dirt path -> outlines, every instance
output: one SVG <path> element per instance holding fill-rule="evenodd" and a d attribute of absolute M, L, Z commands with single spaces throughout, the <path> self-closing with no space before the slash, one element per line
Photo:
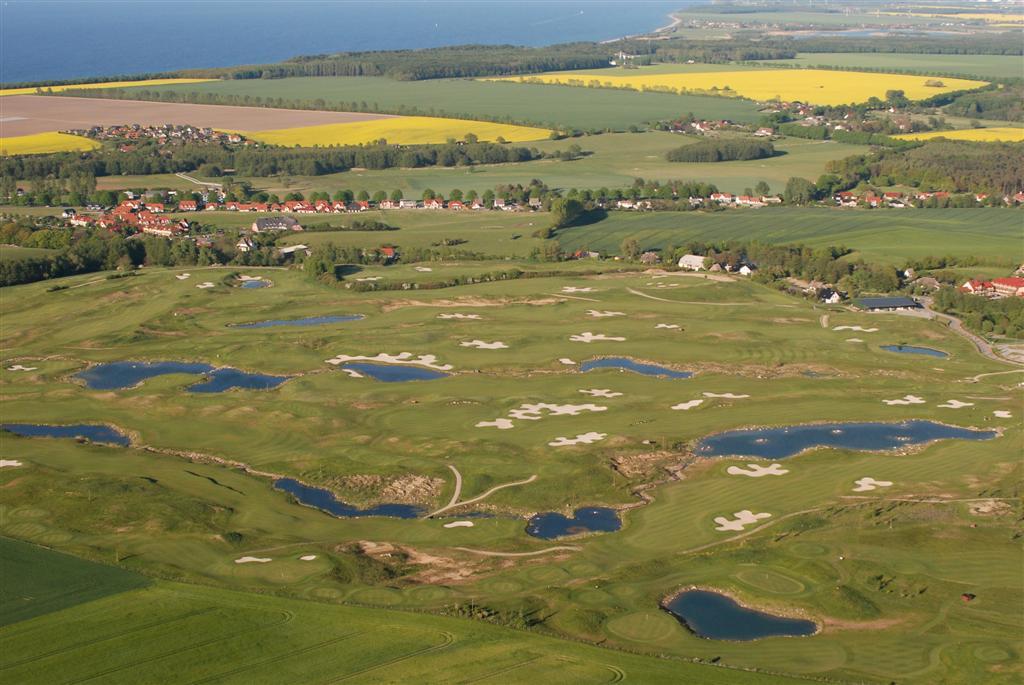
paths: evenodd
<path fill-rule="evenodd" d="M 1016 369 L 1012 370 L 999 372 L 982 373 L 963 380 L 966 382 L 973 383 L 979 382 L 981 378 L 1000 375 L 1020 373 L 1024 373 L 1024 369 Z"/>
<path fill-rule="evenodd" d="M 454 465 L 449 464 L 448 466 L 455 476 L 455 486 L 454 491 L 447 507 L 449 508 L 454 507 L 457 503 L 461 494 L 462 486 L 462 475 Z"/>
<path fill-rule="evenodd" d="M 582 548 L 575 546 L 555 546 L 540 550 L 529 552 L 510 553 L 508 552 L 498 552 L 460 547 L 455 547 L 454 549 L 483 556 L 500 557 L 530 557 L 557 551 L 578 551 Z"/>
<path fill-rule="evenodd" d="M 560 293 L 553 293 L 552 296 L 567 299 L 571 299 L 597 303 L 601 302 L 601 300 L 590 298 L 576 296 L 572 296 Z"/>
<path fill-rule="evenodd" d="M 488 497 L 495 492 L 505 488 L 528 484 L 537 479 L 537 475 L 533 474 L 527 479 L 498 485 L 493 487 L 477 497 L 462 501 L 454 501 L 439 509 L 424 516 L 424 519 L 429 519 L 453 508 L 462 506 L 480 501 Z M 458 490 L 461 495 L 461 483 Z"/>
<path fill-rule="evenodd" d="M 830 320 L 829 314 L 823 314 L 820 318 L 820 324 L 823 329 L 829 329 L 829 318 Z"/>
<path fill-rule="evenodd" d="M 221 189 L 223 184 L 214 183 L 210 182 L 203 182 L 193 177 L 181 172 L 174 174 L 178 177 L 182 179 L 190 182 L 197 185 L 214 188 Z"/>
<path fill-rule="evenodd" d="M 997 362 L 1017 366 L 1024 366 L 1022 363 L 1000 356 L 989 342 L 965 328 L 961 320 L 953 316 L 936 311 L 931 308 L 931 298 L 922 298 L 924 310 L 901 312 L 895 312 L 901 315 L 937 320 L 945 323 L 950 330 L 971 342 L 982 356 Z"/>

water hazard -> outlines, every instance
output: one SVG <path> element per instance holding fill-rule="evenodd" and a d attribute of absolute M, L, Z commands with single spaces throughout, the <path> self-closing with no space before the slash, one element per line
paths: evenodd
<path fill-rule="evenodd" d="M 578 508 L 571 518 L 556 512 L 551 512 L 534 515 L 527 524 L 526 531 L 529 535 L 544 539 L 550 539 L 589 532 L 613 532 L 621 529 L 621 521 L 615 509 L 602 507 Z"/>
<path fill-rule="evenodd" d="M 666 605 L 666 609 L 690 630 L 700 637 L 719 640 L 749 641 L 767 637 L 790 636 L 808 636 L 817 632 L 818 627 L 813 621 L 778 616 L 744 607 L 725 595 L 703 590 L 688 590 L 678 595 Z"/>
<path fill-rule="evenodd" d="M 34 424 L 0 424 L 1 429 L 21 436 L 29 437 L 68 438 L 74 439 L 85 438 L 92 442 L 110 444 L 126 447 L 131 443 L 128 436 L 113 428 L 103 425 L 93 425 L 83 424 L 58 426 Z"/>
<path fill-rule="evenodd" d="M 193 384 L 186 389 L 190 392 L 211 393 L 221 392 L 235 388 L 246 389 L 267 389 L 274 388 L 286 381 L 288 377 L 250 373 L 227 367 L 218 368 L 202 363 L 166 362 L 115 362 L 95 366 L 76 374 L 89 388 L 99 390 L 110 390 L 131 388 L 148 379 L 162 375 L 177 374 L 201 375 L 207 378 L 203 381 Z"/>
<path fill-rule="evenodd" d="M 315 326 L 349 322 L 364 319 L 364 315 L 329 315 L 327 316 L 315 316 L 296 319 L 270 320 L 240 324 L 229 324 L 229 327 L 248 329 L 293 326 L 301 327 L 308 326 Z"/>
<path fill-rule="evenodd" d="M 290 494 L 300 503 L 323 511 L 337 517 L 347 518 L 368 517 L 387 517 L 407 519 L 412 519 L 423 515 L 424 510 L 418 506 L 405 504 L 382 504 L 363 509 L 347 504 L 337 499 L 334 494 L 325 489 L 309 486 L 290 478 L 282 478 L 274 481 L 274 487 Z"/>
<path fill-rule="evenodd" d="M 897 345 L 883 345 L 880 349 L 891 352 L 906 354 L 925 355 L 938 358 L 948 358 L 948 353 L 930 348 L 916 346 L 896 344 Z"/>
<path fill-rule="evenodd" d="M 685 379 L 693 376 L 693 372 L 679 371 L 652 364 L 641 363 L 627 358 L 612 357 L 593 360 L 583 362 L 580 366 L 581 371 L 585 372 L 595 369 L 614 368 L 626 370 L 645 375 L 674 379 Z"/>
<path fill-rule="evenodd" d="M 447 377 L 449 374 L 436 370 L 406 365 L 394 365 L 353 362 L 344 363 L 340 368 L 353 371 L 361 376 L 367 376 L 383 382 L 397 382 L 431 380 Z"/>

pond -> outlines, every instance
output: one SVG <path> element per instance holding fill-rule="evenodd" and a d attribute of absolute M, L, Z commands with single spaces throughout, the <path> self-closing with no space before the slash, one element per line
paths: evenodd
<path fill-rule="evenodd" d="M 909 354 L 925 355 L 938 358 L 948 358 L 948 353 L 937 350 L 931 348 L 907 345 L 897 344 L 895 345 L 884 345 L 880 347 L 883 350 L 896 353 Z"/>
<path fill-rule="evenodd" d="M 28 437 L 69 438 L 75 439 L 84 437 L 92 442 L 110 444 L 126 447 L 131 443 L 128 436 L 113 428 L 103 425 L 90 425 L 84 424 L 57 426 L 33 424 L 0 424 L 1 429 L 21 436 Z"/>
<path fill-rule="evenodd" d="M 551 512 L 535 515 L 528 522 L 526 531 L 529 535 L 544 539 L 549 539 L 589 532 L 613 532 L 621 529 L 621 521 L 615 509 L 601 507 L 577 508 L 572 518 L 556 512 Z"/>
<path fill-rule="evenodd" d="M 593 360 L 583 362 L 580 366 L 581 371 L 586 372 L 594 369 L 615 368 L 626 370 L 645 375 L 675 379 L 685 379 L 693 376 L 693 372 L 679 371 L 652 364 L 640 363 L 627 358 L 612 357 Z"/>
<path fill-rule="evenodd" d="M 914 420 L 897 423 L 884 423 L 880 422 L 815 424 L 773 428 L 736 430 L 713 435 L 700 440 L 694 451 L 699 456 L 747 456 L 775 459 L 790 457 L 810 448 L 827 447 L 865 451 L 893 450 L 909 445 L 915 445 L 943 439 L 985 440 L 997 437 L 995 431 L 979 431 L 922 420 Z"/>
<path fill-rule="evenodd" d="M 265 328 L 287 326 L 315 326 L 341 323 L 358 320 L 365 318 L 363 315 L 329 315 L 327 316 L 318 316 L 286 320 L 270 320 L 241 324 L 228 324 L 229 327 L 246 329 Z"/>
<path fill-rule="evenodd" d="M 365 509 L 361 509 L 338 500 L 331 492 L 325 489 L 309 486 L 290 478 L 282 478 L 274 481 L 274 487 L 290 494 L 301 504 L 316 508 L 337 517 L 349 518 L 364 517 L 386 517 L 408 519 L 413 519 L 423 515 L 424 511 L 421 507 L 405 504 L 381 504 Z"/>
<path fill-rule="evenodd" d="M 241 283 L 240 287 L 244 289 L 263 288 L 269 287 L 272 283 L 270 281 L 259 279 L 255 280 L 246 280 Z"/>
<path fill-rule="evenodd" d="M 397 382 L 431 380 L 447 377 L 449 374 L 435 370 L 406 365 L 393 365 L 356 362 L 348 362 L 339 367 L 344 370 L 350 370 L 383 382 Z"/>
<path fill-rule="evenodd" d="M 222 392 L 233 388 L 250 389 L 268 389 L 276 387 L 286 381 L 289 377 L 250 373 L 227 367 L 218 368 L 202 363 L 164 362 L 115 362 L 95 366 L 78 373 L 75 377 L 81 379 L 90 389 L 109 390 L 131 388 L 150 378 L 171 374 L 204 375 L 207 379 L 187 387 L 188 392 L 211 393 Z"/>
<path fill-rule="evenodd" d="M 680 594 L 666 604 L 666 609 L 693 633 L 703 638 L 721 640 L 748 641 L 769 637 L 813 635 L 819 629 L 813 621 L 778 616 L 744 607 L 725 595 L 703 590 L 689 590 Z"/>

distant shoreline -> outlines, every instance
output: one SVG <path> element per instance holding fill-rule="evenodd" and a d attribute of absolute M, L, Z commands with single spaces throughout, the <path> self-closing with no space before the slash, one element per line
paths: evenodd
<path fill-rule="evenodd" d="M 671 19 L 670 23 L 666 24 L 646 33 L 631 34 L 599 42 L 599 44 L 609 44 L 629 39 L 649 37 L 651 39 L 659 39 L 665 37 L 659 34 L 665 34 L 673 30 L 683 22 L 683 18 L 675 13 L 677 10 L 665 15 Z"/>

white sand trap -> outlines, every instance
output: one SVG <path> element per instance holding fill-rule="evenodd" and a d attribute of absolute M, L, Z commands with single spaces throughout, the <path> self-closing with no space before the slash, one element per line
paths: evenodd
<path fill-rule="evenodd" d="M 339 355 L 325 362 L 330 364 L 339 365 L 351 361 L 364 361 L 391 364 L 416 365 L 443 371 L 448 371 L 454 368 L 451 364 L 438 364 L 436 355 L 426 354 L 414 357 L 411 352 L 402 352 L 396 355 L 381 353 L 374 356 L 358 355 Z"/>
<path fill-rule="evenodd" d="M 705 401 L 702 399 L 695 399 L 685 402 L 684 402 L 671 406 L 671 409 L 676 410 L 688 410 L 700 405 Z"/>
<path fill-rule="evenodd" d="M 664 329 L 677 330 L 681 328 L 678 324 L 670 324 L 660 323 L 655 326 L 656 329 Z"/>
<path fill-rule="evenodd" d="M 974 403 L 967 402 L 963 402 L 955 399 L 951 399 L 942 404 L 936 405 L 941 408 L 945 408 L 958 409 L 966 407 L 974 406 Z"/>
<path fill-rule="evenodd" d="M 598 341 L 615 341 L 619 342 L 626 341 L 626 338 L 622 337 L 609 336 L 604 334 L 596 334 L 588 331 L 577 335 L 571 335 L 569 338 L 570 341 L 588 343 Z"/>
<path fill-rule="evenodd" d="M 610 311 L 606 310 L 602 311 L 596 310 L 587 310 L 587 314 L 592 317 L 597 318 L 603 318 L 619 316 L 625 316 L 625 313 L 616 311 Z"/>
<path fill-rule="evenodd" d="M 191 274 L 187 273 L 182 273 L 184 274 L 178 274 L 175 276 L 177 280 L 185 280 L 189 278 L 190 278 Z"/>
<path fill-rule="evenodd" d="M 749 398 L 751 396 L 748 394 L 720 393 L 703 392 L 703 396 L 707 398 L 741 399 Z"/>
<path fill-rule="evenodd" d="M 588 293 L 595 292 L 595 289 L 591 287 L 584 287 L 566 286 L 561 289 L 561 292 L 566 293 Z"/>
<path fill-rule="evenodd" d="M 470 341 L 465 341 L 460 343 L 460 346 L 465 347 L 471 347 L 479 349 L 495 350 L 496 349 L 508 349 L 508 345 L 502 341 L 488 342 L 480 340 L 474 340 Z"/>
<path fill-rule="evenodd" d="M 590 444 L 602 440 L 607 437 L 607 433 L 589 432 L 588 433 L 580 434 L 574 437 L 576 438 L 558 437 L 548 443 L 549 446 L 556 447 L 573 446 L 581 444 Z"/>
<path fill-rule="evenodd" d="M 499 418 L 492 421 L 482 421 L 475 424 L 475 427 L 494 427 L 500 430 L 506 430 L 514 427 L 512 420 L 505 418 Z"/>
<path fill-rule="evenodd" d="M 747 525 L 753 524 L 760 520 L 771 517 L 771 513 L 759 513 L 755 514 L 748 510 L 744 510 L 734 513 L 735 519 L 730 520 L 725 517 L 715 517 L 714 522 L 719 525 L 714 528 L 719 531 L 743 531 Z"/>
<path fill-rule="evenodd" d="M 558 360 L 561 364 L 566 365 L 574 365 L 578 364 L 573 360 L 568 358 L 561 358 Z"/>
<path fill-rule="evenodd" d="M 843 325 L 839 326 L 833 327 L 832 331 L 843 331 L 845 330 L 869 333 L 876 332 L 880 329 L 874 327 L 868 328 L 862 327 L 858 325 Z"/>
<path fill-rule="evenodd" d="M 211 282 L 205 282 L 196 285 L 197 288 L 202 289 L 212 288 L 215 287 L 215 284 Z"/>
<path fill-rule="evenodd" d="M 857 338 L 850 338 L 845 340 L 847 341 L 845 342 L 856 343 L 861 343 L 865 342 L 861 339 Z"/>
<path fill-rule="evenodd" d="M 37 367 L 30 367 L 24 366 L 20 364 L 16 364 L 11 366 L 6 370 L 15 372 L 22 371 L 32 371 L 37 370 Z"/>
<path fill-rule="evenodd" d="M 353 378 L 364 378 L 365 375 L 354 369 L 342 368 L 341 371 Z"/>
<path fill-rule="evenodd" d="M 789 473 L 789 470 L 782 468 L 782 465 L 778 463 L 773 463 L 768 466 L 762 466 L 758 464 L 747 464 L 745 468 L 738 466 L 729 466 L 726 471 L 730 475 L 741 475 L 756 478 L 772 475 L 773 476 L 780 476 Z"/>
<path fill-rule="evenodd" d="M 233 561 L 237 564 L 254 563 L 267 563 L 273 560 L 270 558 L 265 558 L 250 556 L 244 556 Z"/>
<path fill-rule="evenodd" d="M 547 403 L 538 403 L 536 404 L 522 404 L 519 408 L 510 410 L 509 417 L 514 419 L 537 420 L 541 418 L 545 412 L 551 416 L 567 415 L 575 416 L 585 412 L 599 412 L 606 411 L 607 407 L 588 403 L 579 405 L 568 404 L 562 405 Z"/>
<path fill-rule="evenodd" d="M 356 279 L 356 281 L 361 282 L 371 282 L 375 281 L 382 280 L 383 277 L 379 276 L 374 276 L 370 277 L 361 277 Z"/>
<path fill-rule="evenodd" d="M 1012 412 L 1005 410 L 993 410 L 993 415 L 998 418 L 1008 419 L 1013 417 Z"/>
<path fill-rule="evenodd" d="M 449 313 L 443 313 L 438 315 L 438 319 L 473 320 L 481 320 L 482 316 L 478 314 Z"/>
<path fill-rule="evenodd" d="M 10 460 L 0 459 L 0 468 L 19 467 L 23 465 L 22 461 L 14 460 Z"/>
<path fill-rule="evenodd" d="M 923 404 L 926 402 L 923 398 L 913 395 L 907 395 L 900 399 L 882 400 L 885 404 L 890 406 L 899 405 L 912 405 Z"/>
<path fill-rule="evenodd" d="M 307 555 L 303 555 L 298 558 L 302 561 L 312 561 L 316 559 L 317 559 L 317 555 L 311 554 Z"/>
<path fill-rule="evenodd" d="M 672 283 L 670 284 L 659 284 L 655 287 L 658 289 L 677 287 L 681 284 L 677 283 Z"/>
<path fill-rule="evenodd" d="M 882 481 L 869 477 L 862 477 L 854 482 L 858 486 L 852 490 L 855 492 L 860 492 L 871 491 L 881 487 L 889 487 L 893 485 L 893 482 L 887 481 Z"/>
<path fill-rule="evenodd" d="M 611 391 L 610 389 L 598 389 L 583 389 L 579 390 L 580 393 L 594 397 L 607 398 L 615 398 L 623 395 L 623 393 Z"/>
<path fill-rule="evenodd" d="M 428 267 L 416 266 L 418 267 L 414 267 L 417 272 L 432 272 L 433 270 L 432 268 Z"/>
<path fill-rule="evenodd" d="M 258 281 L 263 280 L 260 276 L 241 275 L 237 278 L 242 281 Z"/>
<path fill-rule="evenodd" d="M 444 524 L 443 527 L 447 529 L 465 527 L 474 527 L 474 523 L 471 521 L 455 521 L 448 523 Z"/>

